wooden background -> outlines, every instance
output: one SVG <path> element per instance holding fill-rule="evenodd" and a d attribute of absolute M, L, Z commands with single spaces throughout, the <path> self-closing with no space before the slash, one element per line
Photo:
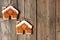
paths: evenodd
<path fill-rule="evenodd" d="M 33 25 L 33 34 L 31 35 L 16 35 L 15 26 L 15 24 L 16 20 L 3 21 L 1 17 L 0 20 L 0 25 L 1 23 L 0 30 L 1 32 L 0 33 L 1 37 L 0 35 L 0 40 L 60 40 L 60 0 L 11 0 L 11 1 L 12 4 L 13 2 L 13 6 L 18 9 L 20 13 L 19 18 L 18 20 L 21 21 L 25 19 L 26 20 Z M 0 12 L 2 9 L 2 7 L 4 7 L 8 5 L 9 4 L 10 4 L 10 2 L 9 2 L 10 0 L 4 0 L 0 0 L 0 10 L 1 8 Z M 5 29 L 4 30 L 4 28 L 5 28 Z"/>

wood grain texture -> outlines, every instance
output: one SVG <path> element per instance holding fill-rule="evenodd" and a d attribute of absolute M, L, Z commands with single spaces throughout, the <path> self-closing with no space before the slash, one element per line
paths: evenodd
<path fill-rule="evenodd" d="M 18 20 L 9 20 L 9 24 L 11 25 L 8 26 L 12 26 L 10 28 L 10 40 L 17 40 L 16 29 L 16 21 Z M 17 0 L 11 0 L 11 3 L 13 3 L 12 7 L 13 5 L 17 10 L 18 6 L 17 8 L 17 2 L 18 4 Z"/>
<path fill-rule="evenodd" d="M 19 20 L 24 20 L 24 19 L 26 20 L 26 19 L 29 19 L 27 21 L 28 21 L 34 25 L 35 28 L 34 28 L 34 30 L 36 29 L 36 9 L 35 8 L 36 8 L 36 3 L 35 3 L 36 1 L 33 0 L 33 1 L 32 0 L 18 0 L 18 8 L 20 10 L 21 13 L 20 13 Z M 20 35 L 20 36 L 18 36 L 18 40 L 37 40 L 34 38 L 33 37 L 36 37 L 36 32 L 34 31 L 34 34 L 30 36 L 29 35 L 26 35 L 24 34 L 24 35 Z M 35 15 L 34 17 L 32 15 Z M 33 19 L 35 19 L 34 22 Z M 33 10 L 34 12 L 31 11 Z M 30 38 L 30 37 L 32 37 Z M 32 13 L 33 13 L 33 14 Z M 35 14 L 34 14 L 35 13 Z M 34 24 L 33 23 L 34 23 Z M 22 38 L 23 37 L 23 38 Z"/>
<path fill-rule="evenodd" d="M 16 34 L 16 23 L 15 25 L 16 21 L 15 20 L 15 24 L 14 21 L 6 21 L 2 20 L 1 23 L 1 40 L 17 40 L 16 37 L 17 39 Z M 1 20 L 1 19 L 0 18 L 0 20 Z"/>
<path fill-rule="evenodd" d="M 32 35 L 27 35 L 27 40 L 36 40 L 36 0 L 25 0 L 25 17 L 26 21 L 27 21 L 32 24 L 33 28 L 33 32 Z"/>
<path fill-rule="evenodd" d="M 56 0 L 56 40 L 60 40 L 60 0 Z"/>
<path fill-rule="evenodd" d="M 19 15 L 19 19 L 18 20 L 20 21 L 24 19 L 24 0 L 18 0 L 18 5 Z"/>
<path fill-rule="evenodd" d="M 47 35 L 49 34 L 46 33 L 47 23 L 47 14 L 48 16 L 47 11 L 47 1 L 45 0 L 37 0 L 37 39 L 40 40 L 47 40 Z"/>
<path fill-rule="evenodd" d="M 1 26 L 1 22 L 2 20 L 1 19 L 3 18 L 0 18 L 0 40 L 2 40 L 2 33 Z"/>
<path fill-rule="evenodd" d="M 8 40 L 8 38 L 7 33 L 8 35 L 7 30 L 5 26 L 4 22 L 1 23 L 2 35 L 2 40 Z M 3 27 L 4 27 L 4 28 L 3 29 Z"/>
<path fill-rule="evenodd" d="M 19 17 L 18 21 L 22 21 L 24 18 L 24 0 L 18 0 L 18 9 L 20 13 L 19 12 Z M 17 39 L 20 40 L 25 40 L 24 36 L 25 37 L 26 36 L 22 35 L 17 35 Z"/>
<path fill-rule="evenodd" d="M 16 9 L 18 8 L 18 0 L 12 0 L 11 2 Z"/>
<path fill-rule="evenodd" d="M 60 21 L 60 0 L 56 0 L 56 31 L 59 32 L 60 30 L 60 26 L 59 28 L 60 24 L 59 26 L 60 22 L 59 19 Z"/>
<path fill-rule="evenodd" d="M 17 40 L 16 29 L 16 20 L 12 20 L 9 22 L 11 27 L 10 26 L 11 36 L 11 40 Z"/>
<path fill-rule="evenodd" d="M 3 32 L 2 30 L 2 37 L 3 35 L 2 40 L 17 40 L 16 31 L 16 21 L 14 20 L 8 20 L 10 21 L 5 21 L 1 22 L 2 24 L 0 25 L 5 27 L 4 28 L 2 27 Z M 2 1 L 1 7 L 5 7 L 9 5 L 7 4 L 11 3 L 9 2 L 10 0 L 2 0 Z M 17 1 L 15 0 L 11 0 L 15 2 L 13 2 L 13 6 L 17 8 L 17 3 L 16 5 Z M 2 9 L 1 8 L 1 10 L 2 10 Z M 7 29 L 6 30 L 6 28 L 7 28 Z"/>
<path fill-rule="evenodd" d="M 50 32 L 49 37 L 50 35 L 50 40 L 56 40 L 56 15 L 55 11 L 56 7 L 55 9 L 56 3 L 55 5 L 55 0 L 49 0 L 49 5 L 48 3 L 49 7 L 49 34 Z"/>
<path fill-rule="evenodd" d="M 8 1 L 10 0 L 0 0 L 0 11 L 2 11 L 2 7 L 6 7 L 9 3 Z"/>
<path fill-rule="evenodd" d="M 37 39 L 40 40 L 55 40 L 55 0 L 37 0 Z"/>
<path fill-rule="evenodd" d="M 4 21 L 2 20 L 2 22 L 1 22 L 1 35 L 2 37 L 1 37 L 2 39 L 1 40 L 11 40 L 9 39 L 10 37 L 9 35 L 10 35 L 10 28 L 8 24 L 9 24 L 8 21 Z M 1 20 L 1 19 L 0 19 Z M 7 23 L 8 23 L 8 24 Z"/>
<path fill-rule="evenodd" d="M 32 35 L 26 35 L 25 33 L 24 35 L 16 35 L 16 24 L 15 23 L 17 20 L 9 20 L 9 21 L 4 21 L 1 23 L 1 30 L 4 30 L 4 31 L 1 32 L 3 36 L 2 36 L 2 38 L 1 38 L 1 35 L 0 38 L 1 40 L 5 40 L 6 39 L 6 40 L 60 40 L 59 36 L 60 37 L 60 27 L 59 26 L 60 26 L 60 22 L 59 21 L 60 20 L 60 14 L 59 14 L 60 13 L 60 0 L 57 0 L 55 1 L 55 0 L 13 0 L 11 1 L 13 4 L 13 6 L 19 10 L 19 18 L 18 21 L 22 21 L 22 20 L 25 20 L 28 21 L 30 24 L 32 24 L 33 27 L 33 32 Z M 3 7 L 9 4 L 9 0 L 0 0 L 0 4 L 1 6 L 0 6 L 0 10 L 2 10 L 2 7 Z M 5 29 L 2 29 L 3 26 L 5 27 L 5 25 L 8 27 L 8 29 L 5 28 Z M 5 35 L 2 32 L 4 32 L 5 30 L 7 30 Z M 56 5 L 55 5 L 55 2 L 56 2 Z M 56 11 L 56 14 L 55 14 L 55 11 Z M 4 39 L 5 36 L 5 39 Z M 38 11 L 36 12 L 36 11 Z M 56 7 L 55 7 L 56 6 Z M 56 9 L 55 9 L 56 8 Z"/>

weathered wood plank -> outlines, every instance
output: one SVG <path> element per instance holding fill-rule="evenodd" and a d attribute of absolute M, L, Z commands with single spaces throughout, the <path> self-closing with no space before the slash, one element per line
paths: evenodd
<path fill-rule="evenodd" d="M 8 1 L 10 0 L 0 0 L 0 11 L 2 11 L 2 7 L 6 7 L 7 6 L 9 2 Z"/>
<path fill-rule="evenodd" d="M 16 8 L 18 8 L 18 0 L 11 0 L 12 5 Z"/>
<path fill-rule="evenodd" d="M 11 33 L 11 40 L 17 40 L 16 29 L 16 20 L 10 20 L 10 22 L 9 22 L 11 25 L 10 29 Z"/>
<path fill-rule="evenodd" d="M 7 29 L 5 28 L 8 31 L 6 32 L 5 37 L 7 38 L 3 39 L 4 36 L 3 35 L 2 40 L 5 40 L 6 39 L 6 40 L 17 40 L 17 36 L 16 36 L 16 24 L 15 23 L 16 23 L 16 21 L 15 22 L 14 21 L 11 21 L 9 22 L 9 20 L 8 21 L 4 21 L 5 26 L 4 27 L 6 27 L 7 26 Z M 13 6 L 17 8 L 17 0 L 2 0 L 2 4 L 1 4 L 1 7 L 5 7 L 8 6 L 8 4 L 10 4 L 10 1 L 11 1 L 11 3 L 13 3 Z M 3 26 L 3 24 L 2 25 Z M 11 24 L 11 25 L 10 25 Z M 4 34 L 3 34 L 4 35 Z"/>
<path fill-rule="evenodd" d="M 24 19 L 24 0 L 18 0 L 18 4 L 19 16 L 19 21 Z"/>
<path fill-rule="evenodd" d="M 15 22 L 13 21 L 6 21 L 2 20 L 1 23 L 1 29 L 2 33 L 1 31 L 2 39 L 0 40 L 17 40 L 16 33 L 16 23 L 15 25 L 16 21 Z M 0 20 L 1 20 L 1 19 L 0 18 Z"/>
<path fill-rule="evenodd" d="M 56 0 L 56 27 L 57 29 L 55 30 L 60 31 L 60 24 L 59 26 L 60 22 L 59 19 L 60 21 L 60 0 Z"/>
<path fill-rule="evenodd" d="M 47 15 L 48 17 L 47 10 L 47 1 L 45 0 L 37 0 L 37 39 L 40 40 L 48 40 L 46 39 L 48 34 L 46 34 L 47 22 Z M 49 30 L 48 29 L 48 31 L 49 31 Z"/>
<path fill-rule="evenodd" d="M 10 25 L 10 40 L 17 40 L 16 29 L 16 20 L 9 20 L 9 25 L 10 23 L 9 27 Z M 8 0 L 12 2 L 11 3 L 16 9 L 17 7 L 17 0 Z"/>
<path fill-rule="evenodd" d="M 25 10 L 25 18 L 24 16 L 25 19 L 27 22 L 29 20 L 26 20 L 27 19 L 30 19 L 31 11 L 30 7 L 31 9 L 31 3 L 30 5 L 31 1 L 30 3 L 31 0 L 26 0 L 24 1 L 25 5 L 24 8 L 25 8 L 24 12 Z M 26 33 L 25 35 L 25 40 L 26 40 L 29 38 L 31 38 L 31 36 L 27 37 Z M 32 39 L 29 39 L 30 40 Z"/>
<path fill-rule="evenodd" d="M 2 21 L 1 24 L 1 29 L 2 33 L 1 31 L 2 36 L 2 40 L 11 40 L 9 39 L 10 37 L 10 31 L 9 22 L 7 21 Z"/>
<path fill-rule="evenodd" d="M 8 21 L 2 21 L 5 22 L 5 27 L 7 31 L 7 40 L 11 40 L 11 35 L 10 37 L 11 30 L 10 29 L 11 25 L 10 27 L 10 22 Z"/>
<path fill-rule="evenodd" d="M 37 0 L 37 39 L 40 40 L 55 40 L 55 0 Z"/>
<path fill-rule="evenodd" d="M 10 0 L 0 0 L 1 5 L 0 3 L 1 7 L 3 7 L 7 6 L 9 2 L 8 1 Z"/>
<path fill-rule="evenodd" d="M 2 18 L 0 18 L 0 40 L 2 40 L 2 33 L 1 24 Z"/>
<path fill-rule="evenodd" d="M 55 9 L 56 11 L 55 5 L 56 7 L 55 2 L 55 0 L 49 0 L 49 5 L 48 3 L 49 7 L 49 32 L 50 40 L 56 40 L 56 16 Z"/>
<path fill-rule="evenodd" d="M 2 40 L 8 40 L 7 31 L 7 30 L 4 23 L 1 23 L 2 35 Z M 3 27 L 4 27 L 4 28 L 3 29 Z"/>
<path fill-rule="evenodd" d="M 24 0 L 18 0 L 18 9 L 20 13 L 19 12 L 19 17 L 18 21 L 22 21 L 24 18 Z M 18 40 L 24 40 L 24 35 L 17 35 Z"/>
<path fill-rule="evenodd" d="M 27 40 L 36 40 L 36 0 L 25 0 L 25 20 L 32 24 L 33 28 L 33 33 L 30 35 L 25 36 L 27 37 Z"/>
<path fill-rule="evenodd" d="M 56 40 L 60 40 L 60 0 L 56 0 Z"/>

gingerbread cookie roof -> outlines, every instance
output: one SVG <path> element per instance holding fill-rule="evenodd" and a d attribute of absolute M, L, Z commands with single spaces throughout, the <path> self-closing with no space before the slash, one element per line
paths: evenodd
<path fill-rule="evenodd" d="M 23 20 L 23 21 L 16 25 L 16 27 L 18 27 L 25 23 L 29 28 L 32 28 L 32 24 L 31 26 L 27 21 Z"/>
<path fill-rule="evenodd" d="M 18 13 L 18 12 L 13 6 L 9 6 L 3 10 L 2 9 L 2 13 L 6 12 L 7 10 L 11 9 L 15 11 L 16 11 L 17 15 Z"/>

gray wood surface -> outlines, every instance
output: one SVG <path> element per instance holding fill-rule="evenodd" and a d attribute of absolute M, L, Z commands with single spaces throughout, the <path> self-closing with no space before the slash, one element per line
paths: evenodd
<path fill-rule="evenodd" d="M 40 40 L 56 40 L 55 37 L 56 37 L 55 34 L 55 0 L 37 0 L 37 39 Z"/>
<path fill-rule="evenodd" d="M 19 17 L 18 21 L 22 21 L 24 18 L 24 0 L 18 0 L 18 7 L 19 13 Z M 17 35 L 18 40 L 24 40 L 24 38 L 25 40 L 24 35 Z"/>
<path fill-rule="evenodd" d="M 36 40 L 36 0 L 25 0 L 25 18 L 28 22 L 32 24 L 33 28 L 33 32 L 32 35 L 27 35 L 27 40 Z"/>
<path fill-rule="evenodd" d="M 10 40 L 10 30 L 9 21 L 5 21 L 1 19 L 3 18 L 0 18 L 0 23 L 1 27 L 0 25 L 1 30 L 0 31 L 1 31 L 1 35 L 0 36 L 1 36 L 1 40 Z"/>
<path fill-rule="evenodd" d="M 11 40 L 17 40 L 16 29 L 16 20 L 11 20 L 10 22 L 11 28 L 10 26 L 11 36 Z"/>
<path fill-rule="evenodd" d="M 2 40 L 17 40 L 16 29 L 16 21 L 14 20 L 6 21 L 2 20 L 2 22 L 0 18 L 1 28 L 1 37 L 0 35 L 1 39 Z"/>
<path fill-rule="evenodd" d="M 32 35 L 25 35 L 27 34 L 23 35 L 16 35 L 16 22 L 15 24 L 16 20 L 12 20 L 0 22 L 1 26 L 0 24 L 0 31 L 1 29 L 0 36 L 1 34 L 0 39 L 1 40 L 60 40 L 60 21 L 59 23 L 60 17 L 60 0 L 13 0 L 11 1 L 13 4 L 13 6 L 19 10 L 19 17 L 18 21 L 26 20 L 27 21 L 31 24 L 32 24 L 33 28 L 33 32 Z M 0 12 L 2 9 L 2 7 L 7 6 L 9 4 L 9 0 L 0 0 Z M 0 21 L 2 20 L 1 18 Z M 7 25 L 7 30 L 6 28 Z M 4 27 L 4 28 L 3 29 L 3 27 Z M 4 30 L 4 31 L 3 32 L 3 30 Z M 6 31 L 6 32 L 5 33 L 5 31 Z"/>
<path fill-rule="evenodd" d="M 56 0 L 56 40 L 60 40 L 60 0 Z"/>
<path fill-rule="evenodd" d="M 49 32 L 47 33 L 45 32 L 49 31 L 49 27 L 47 30 L 47 23 L 49 25 L 47 21 L 49 21 L 49 19 L 47 18 L 50 18 L 46 16 L 49 16 L 49 14 L 48 12 L 47 14 L 47 10 L 48 4 L 47 6 L 48 0 L 47 1 L 45 0 L 38 0 L 37 3 L 37 39 L 40 40 L 47 40 L 47 37 Z M 48 11 L 49 13 L 49 9 Z"/>
<path fill-rule="evenodd" d="M 1 31 L 2 36 L 1 40 L 17 40 L 16 29 L 16 20 L 12 20 L 6 21 L 3 20 L 1 23 L 1 27 L 2 33 Z M 11 3 L 9 1 L 11 0 L 0 0 L 1 4 L 0 8 L 1 7 L 2 8 L 3 7 L 9 6 L 7 5 Z M 12 5 L 17 8 L 17 3 L 16 5 L 17 1 L 15 0 L 10 1 L 14 4 Z M 1 10 L 3 9 L 0 9 L 0 11 Z M 1 19 L 0 18 L 0 20 L 1 20 Z"/>

